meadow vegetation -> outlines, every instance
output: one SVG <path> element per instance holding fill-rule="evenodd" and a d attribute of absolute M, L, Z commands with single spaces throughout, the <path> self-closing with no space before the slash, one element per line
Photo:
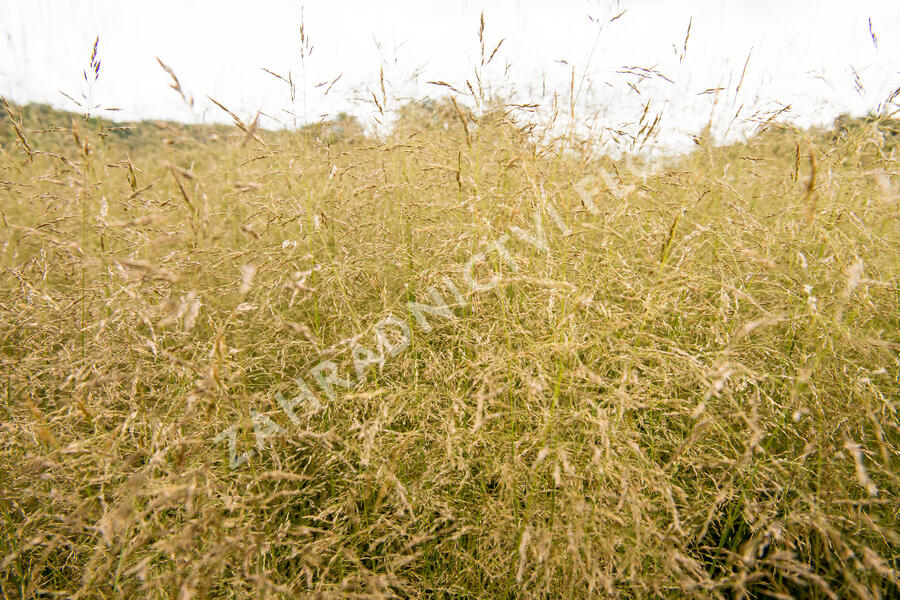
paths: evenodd
<path fill-rule="evenodd" d="M 296 131 L 263 131 L 243 121 L 227 127 L 162 123 L 116 124 L 32 106 L 7 105 L 0 132 L 0 598 L 897 598 L 900 584 L 900 194 L 895 123 L 884 114 L 829 130 L 801 130 L 771 121 L 746 141 L 722 147 L 698 136 L 695 150 L 645 170 L 637 159 L 611 158 L 571 131 L 557 136 L 521 125 L 516 108 L 497 101 L 479 112 L 445 99 L 408 105 L 388 133 L 367 136 L 350 116 Z M 355 377 L 354 348 L 377 349 L 375 325 L 390 314 L 408 323 L 410 346 Z M 408 302 L 433 304 L 431 286 L 442 290 L 452 314 L 427 313 L 428 332 L 408 309 Z M 330 397 L 309 373 L 325 359 L 336 365 L 335 378 L 354 381 Z M 465 273 L 468 260 L 481 254 L 474 276 L 497 285 L 472 290 Z M 254 452 L 236 469 L 225 431 L 232 427 L 236 453 Z M 298 396 L 297 377 L 305 378 L 316 398 Z"/>

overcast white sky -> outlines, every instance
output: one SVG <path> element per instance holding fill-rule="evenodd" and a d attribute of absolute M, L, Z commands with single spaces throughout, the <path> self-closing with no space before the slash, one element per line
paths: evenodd
<path fill-rule="evenodd" d="M 446 92 L 427 82 L 441 79 L 464 91 L 481 59 L 477 33 L 480 12 L 484 11 L 486 44 L 489 52 L 502 37 L 505 41 L 483 76 L 493 89 L 514 92 L 519 101 L 548 103 L 555 91 L 567 107 L 573 68 L 579 88 L 579 114 L 599 114 L 602 126 L 633 121 L 649 98 L 651 115 L 662 110 L 666 138 L 678 146 L 713 116 L 720 133 L 743 104 L 741 116 L 790 104 L 790 117 L 801 124 L 829 122 L 839 111 L 862 113 L 885 99 L 900 83 L 900 4 L 897 0 L 841 2 L 805 0 L 651 0 L 530 2 L 526 0 L 433 2 L 422 1 L 158 0 L 147 2 L 115 0 L 0 0 L 0 94 L 18 102 L 35 101 L 78 110 L 60 91 L 77 98 L 86 89 L 82 77 L 95 36 L 99 35 L 100 77 L 92 92 L 96 103 L 123 109 L 109 116 L 123 119 L 162 118 L 189 121 L 228 121 L 228 117 L 205 98 L 211 96 L 246 118 L 258 110 L 290 124 L 292 107 L 287 86 L 262 70 L 263 66 L 286 76 L 289 70 L 300 88 L 294 110 L 310 122 L 345 109 L 367 119 L 376 113 L 369 90 L 379 91 L 379 71 L 383 68 L 390 107 L 402 99 Z M 192 109 L 168 86 L 169 78 L 155 60 L 157 56 L 171 66 L 196 102 Z M 657 77 L 638 83 L 638 77 L 618 72 L 625 66 L 655 67 L 672 82 Z M 312 52 L 301 65 L 299 32 L 301 9 Z M 713 113 L 714 94 L 698 95 L 701 91 L 723 86 Z M 600 29 L 598 22 L 626 10 L 624 15 Z M 746 74 L 739 93 L 736 88 L 746 61 Z M 683 41 L 690 21 L 691 31 L 685 54 Z M 340 77 L 326 96 L 326 83 Z M 870 37 L 869 19 L 878 44 Z"/>

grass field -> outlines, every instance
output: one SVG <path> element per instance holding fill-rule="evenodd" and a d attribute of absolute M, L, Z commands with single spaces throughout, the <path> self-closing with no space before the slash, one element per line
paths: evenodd
<path fill-rule="evenodd" d="M 517 124 L 508 106 L 479 112 L 442 102 L 414 106 L 388 135 L 366 138 L 351 119 L 292 132 L 258 131 L 243 122 L 233 127 L 142 123 L 128 128 L 40 108 L 10 106 L 0 125 L 0 417 L 0 598 L 896 598 L 900 593 L 900 185 L 897 139 L 887 119 L 859 122 L 836 131 L 802 131 L 772 123 L 744 143 L 721 147 L 699 137 L 697 148 L 651 171 L 601 155 L 588 140 L 545 135 Z"/>

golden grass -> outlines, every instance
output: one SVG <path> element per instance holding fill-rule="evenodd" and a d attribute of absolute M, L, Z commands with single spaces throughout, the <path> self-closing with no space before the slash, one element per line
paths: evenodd
<path fill-rule="evenodd" d="M 0 440 L 0 596 L 7 598 L 461 598 L 716 597 L 878 598 L 898 595 L 900 236 L 896 152 L 871 124 L 830 139 L 827 134 L 772 127 L 744 144 L 721 148 L 707 143 L 652 174 L 638 175 L 571 138 L 540 145 L 497 107 L 477 117 L 455 103 L 436 120 L 404 120 L 386 137 L 325 145 L 304 135 L 232 128 L 219 135 L 174 125 L 136 145 L 91 121 L 54 128 L 3 120 L 0 153 L 0 325 L 3 395 Z M 378 348 L 376 325 L 390 313 L 405 321 L 413 335 L 409 347 L 365 371 L 365 381 L 329 396 L 310 373 L 324 360 L 337 364 L 336 378 L 357 379 L 353 361 Z M 409 312 L 408 302 L 434 304 L 429 287 L 440 291 L 453 315 L 425 313 L 430 332 Z M 482 254 L 472 273 L 481 284 L 498 275 L 496 287 L 473 290 L 466 277 L 466 263 Z M 231 470 L 227 431 L 233 426 L 236 455 L 253 451 L 246 464 Z M 297 377 L 305 378 L 316 398 L 301 395 Z"/>

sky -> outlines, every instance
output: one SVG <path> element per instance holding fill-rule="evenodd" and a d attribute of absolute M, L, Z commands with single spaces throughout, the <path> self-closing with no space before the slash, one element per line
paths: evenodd
<path fill-rule="evenodd" d="M 345 110 L 371 125 L 383 120 L 372 94 L 381 102 L 383 73 L 388 113 L 409 99 L 443 95 L 451 90 L 428 82 L 444 81 L 460 91 L 459 100 L 474 106 L 467 83 L 477 90 L 479 76 L 487 93 L 538 106 L 535 119 L 547 119 L 554 102 L 568 115 L 574 88 L 579 123 L 628 130 L 646 110 L 651 119 L 660 114 L 661 141 L 674 147 L 685 144 L 709 122 L 719 137 L 741 135 L 755 120 L 789 106 L 780 116 L 801 125 L 829 123 L 839 113 L 863 114 L 885 100 L 900 82 L 900 1 L 763 0 L 577 0 L 550 2 L 511 0 L 436 2 L 418 1 L 158 0 L 140 3 L 128 0 L 0 0 L 0 95 L 16 102 L 42 102 L 73 110 L 89 94 L 97 114 L 123 120 L 163 118 L 188 122 L 228 122 L 231 118 L 208 99 L 213 98 L 248 121 L 260 110 L 262 126 L 275 127 L 320 120 Z M 98 35 L 99 78 L 88 85 L 82 77 Z M 478 31 L 482 13 L 486 54 L 503 40 L 492 61 L 483 68 Z M 192 106 L 170 87 L 171 80 L 156 58 L 172 68 Z M 290 86 L 264 69 L 295 81 L 295 99 L 291 99 Z M 652 69 L 640 76 L 632 67 Z"/>

